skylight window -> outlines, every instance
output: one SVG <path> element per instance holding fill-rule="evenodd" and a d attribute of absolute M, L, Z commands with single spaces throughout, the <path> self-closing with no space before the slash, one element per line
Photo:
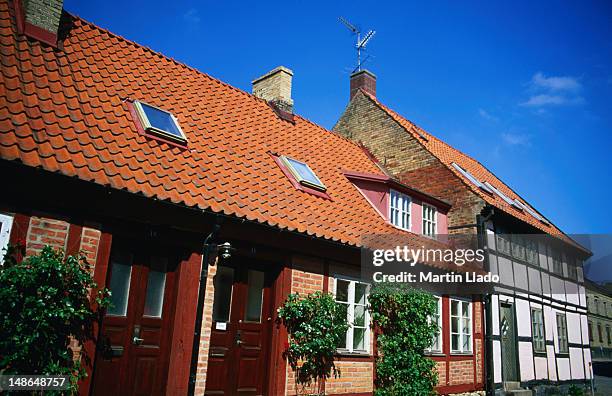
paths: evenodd
<path fill-rule="evenodd" d="M 456 163 L 452 163 L 453 167 L 469 180 L 475 185 L 481 189 L 488 193 L 492 193 L 493 191 L 485 184 L 484 184 L 474 177 L 471 173 L 464 169 Z"/>
<path fill-rule="evenodd" d="M 283 163 L 291 173 L 294 178 L 302 185 L 322 191 L 326 191 L 326 187 L 307 164 L 285 156 L 281 156 L 280 158 Z"/>
<path fill-rule="evenodd" d="M 485 185 L 493 191 L 508 204 L 520 210 L 523 210 L 523 206 L 518 201 L 510 199 L 509 197 L 493 186 L 489 183 L 485 181 Z"/>
<path fill-rule="evenodd" d="M 142 123 L 143 128 L 147 131 L 179 142 L 186 142 L 186 138 L 177 121 L 173 114 L 164 110 L 142 102 L 134 101 L 134 107 Z"/>

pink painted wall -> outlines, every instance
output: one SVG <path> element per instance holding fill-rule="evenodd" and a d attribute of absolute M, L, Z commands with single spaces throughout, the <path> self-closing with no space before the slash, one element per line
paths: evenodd
<path fill-rule="evenodd" d="M 389 220 L 389 188 L 384 184 L 379 182 L 359 180 L 354 182 L 361 192 L 382 216 L 385 220 Z"/>
<path fill-rule="evenodd" d="M 359 190 L 379 213 L 385 220 L 389 221 L 389 185 L 377 181 L 355 180 L 354 183 Z M 422 234 L 422 201 L 413 198 L 411 204 L 411 232 L 418 234 Z M 437 215 L 437 226 L 438 234 L 447 234 L 448 230 L 447 221 L 447 215 L 438 208 Z"/>

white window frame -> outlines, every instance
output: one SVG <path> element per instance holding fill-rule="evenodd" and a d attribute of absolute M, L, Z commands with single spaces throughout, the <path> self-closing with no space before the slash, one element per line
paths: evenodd
<path fill-rule="evenodd" d="M 543 309 L 535 307 L 531 307 L 531 313 L 532 335 L 532 344 L 535 352 L 540 353 L 546 353 L 545 338 L 545 333 L 544 322 Z"/>
<path fill-rule="evenodd" d="M 147 131 L 149 131 L 162 136 L 162 137 L 166 138 L 183 143 L 187 143 L 187 139 L 176 117 L 170 112 L 145 102 L 137 101 L 132 102 L 139 117 L 143 127 Z M 181 136 L 177 136 L 167 131 L 154 127 L 150 122 L 143 108 L 143 105 L 156 109 L 167 114 L 171 117 L 175 124 Z"/>
<path fill-rule="evenodd" d="M 567 325 L 567 321 L 566 314 L 558 312 L 556 314 L 557 337 L 558 349 L 559 353 L 563 353 L 565 354 L 569 353 L 568 336 Z M 562 321 L 558 320 L 563 317 Z"/>
<path fill-rule="evenodd" d="M 13 223 L 13 216 L 5 213 L 0 213 L 0 223 L 1 221 L 0 230 L 0 265 L 2 265 L 4 260 L 4 256 L 6 252 L 6 248 L 8 247 L 10 241 L 10 237 Z"/>
<path fill-rule="evenodd" d="M 403 230 L 410 231 L 412 218 L 411 213 L 412 200 L 410 196 L 393 189 L 390 189 L 389 198 L 389 222 L 396 227 Z M 398 205 L 394 205 L 394 196 L 396 196 Z M 397 213 L 397 221 L 395 220 L 394 214 Z M 403 207 L 407 202 L 407 210 Z"/>
<path fill-rule="evenodd" d="M 422 203 L 422 234 L 429 237 L 435 237 L 437 233 L 437 207 L 424 203 Z M 433 218 L 426 218 L 426 213 L 430 213 Z M 429 233 L 425 230 L 430 231 Z"/>
<path fill-rule="evenodd" d="M 334 298 L 338 304 L 347 305 L 347 322 L 349 323 L 349 327 L 347 331 L 345 348 L 339 348 L 339 352 L 343 353 L 364 354 L 370 354 L 370 319 L 369 312 L 367 308 L 370 285 L 364 282 L 348 277 L 340 275 L 334 275 Z M 356 305 L 363 305 L 365 309 L 364 320 L 365 327 L 364 336 L 364 344 L 365 348 L 362 350 L 357 350 L 353 348 L 354 330 L 353 322 L 354 318 L 354 310 Z M 347 302 L 344 302 L 336 300 L 337 285 L 339 280 L 344 281 L 349 283 L 348 289 Z M 366 286 L 365 300 L 365 304 L 355 304 L 354 300 L 355 296 L 355 284 L 362 284 Z"/>
<path fill-rule="evenodd" d="M 450 332 L 451 354 L 473 354 L 473 343 L 474 343 L 472 314 L 473 308 L 471 301 L 454 298 L 449 298 L 449 309 L 450 323 L 449 321 Z M 453 302 L 460 303 L 459 316 L 453 315 Z M 458 349 L 453 349 L 453 335 L 459 335 L 459 342 Z M 469 333 L 464 333 L 462 323 L 466 318 L 469 322 Z M 469 349 L 463 349 L 464 337 L 470 337 Z M 459 327 L 457 331 L 453 331 L 453 318 L 458 318 Z M 463 316 L 463 304 L 468 304 L 468 317 Z"/>
<path fill-rule="evenodd" d="M 434 339 L 434 343 L 431 347 L 426 349 L 426 352 L 433 354 L 439 353 L 443 353 L 443 324 L 442 317 L 443 319 L 442 312 L 442 297 L 434 295 L 433 297 L 437 299 L 437 308 L 436 323 L 439 329 L 438 334 Z M 433 346 L 437 343 L 437 347 Z M 434 318 L 430 318 L 431 321 Z"/>

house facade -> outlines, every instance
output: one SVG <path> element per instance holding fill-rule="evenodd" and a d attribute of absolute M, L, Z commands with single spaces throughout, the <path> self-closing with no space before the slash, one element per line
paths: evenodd
<path fill-rule="evenodd" d="M 608 286 L 601 285 L 586 279 L 585 284 L 587 292 L 588 324 L 589 339 L 590 341 L 594 375 L 612 376 L 612 293 Z"/>
<path fill-rule="evenodd" d="M 292 372 L 282 355 L 288 337 L 283 327 L 275 325 L 277 310 L 289 293 L 332 292 L 339 303 L 347 304 L 351 326 L 336 359 L 343 376 L 326 381 L 325 390 L 329 395 L 365 395 L 373 393 L 375 349 L 366 309 L 368 284 L 359 279 L 362 236 L 371 233 L 400 236 L 419 244 L 432 235 L 449 231 L 450 203 L 388 176 L 362 146 L 320 127 L 292 112 L 291 70 L 280 67 L 254 81 L 252 95 L 65 12 L 60 1 L 0 1 L 1 94 L 0 99 L 0 171 L 9 192 L 0 198 L 0 248 L 10 243 L 24 245 L 29 256 L 47 245 L 87 257 L 98 285 L 111 288 L 113 303 L 96 330 L 97 344 L 73 345 L 75 352 L 85 350 L 92 359 L 87 363 L 88 377 L 80 386 L 82 395 L 133 394 L 139 395 L 236 394 L 282 395 L 298 393 Z M 481 299 L 440 296 L 436 320 L 442 331 L 429 352 L 438 363 L 440 393 L 447 394 L 482 389 L 484 382 L 484 322 Z"/>
<path fill-rule="evenodd" d="M 572 383 L 584 384 L 590 377 L 591 355 L 588 338 L 586 300 L 582 263 L 591 253 L 565 235 L 541 214 L 476 160 L 455 149 L 382 104 L 376 96 L 376 76 L 366 69 L 351 75 L 349 104 L 333 129 L 338 133 L 364 145 L 376 160 L 402 182 L 450 203 L 447 221 L 449 234 L 477 235 L 487 253 L 487 270 L 501 277 L 493 293 L 482 293 L 485 300 L 487 388 L 490 392 L 530 392 L 526 389 L 542 389 L 548 386 L 568 386 Z"/>

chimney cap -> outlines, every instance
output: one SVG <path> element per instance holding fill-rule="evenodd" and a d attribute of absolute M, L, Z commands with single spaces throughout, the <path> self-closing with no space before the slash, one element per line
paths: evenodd
<path fill-rule="evenodd" d="M 293 71 L 290 69 L 286 67 L 281 65 L 268 72 L 261 76 L 253 80 L 252 79 L 252 84 L 256 84 L 256 83 L 273 75 L 280 72 L 284 72 L 288 74 L 289 76 L 293 76 Z"/>
<path fill-rule="evenodd" d="M 375 79 L 377 78 L 375 74 L 369 70 L 367 69 L 363 69 L 354 72 L 349 76 L 352 78 L 356 77 L 362 74 L 367 74 Z"/>

